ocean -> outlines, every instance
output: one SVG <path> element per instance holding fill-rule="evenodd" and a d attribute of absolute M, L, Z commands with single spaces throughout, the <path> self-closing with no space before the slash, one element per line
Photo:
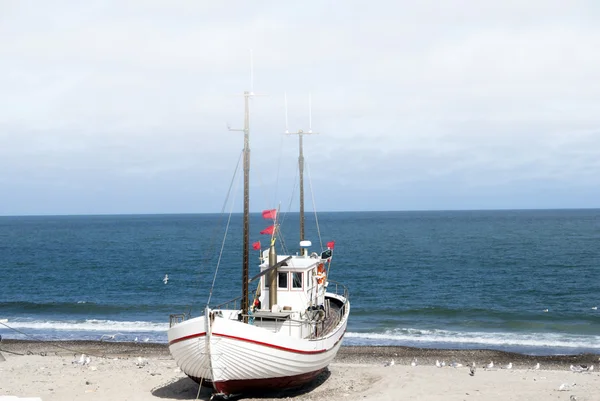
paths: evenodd
<path fill-rule="evenodd" d="M 307 215 L 306 238 L 313 241 L 312 250 L 319 251 L 327 241 L 336 241 L 330 277 L 350 288 L 351 314 L 343 345 L 397 345 L 432 348 L 493 349 L 540 355 L 600 353 L 600 293 L 600 210 L 526 210 L 512 211 L 351 212 L 319 213 L 317 230 L 313 213 Z M 224 248 L 211 297 L 212 306 L 241 295 L 241 214 L 232 214 L 226 242 L 222 241 L 229 216 L 214 214 L 190 215 L 43 216 L 35 217 L 0 217 L 0 319 L 8 319 L 8 327 L 0 324 L 0 336 L 11 339 L 141 341 L 166 343 L 169 313 L 201 314 L 211 291 L 220 248 Z M 282 225 L 284 245 L 295 252 L 299 240 L 298 213 L 287 214 Z M 258 213 L 251 216 L 251 242 L 268 239 L 258 233 L 269 224 Z M 258 251 L 250 250 L 251 276 L 258 272 Z M 163 283 L 164 274 L 169 274 L 168 284 Z"/>

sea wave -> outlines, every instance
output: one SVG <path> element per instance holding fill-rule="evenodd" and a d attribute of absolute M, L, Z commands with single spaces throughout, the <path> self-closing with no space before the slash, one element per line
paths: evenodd
<path fill-rule="evenodd" d="M 600 335 L 577 335 L 561 333 L 521 333 L 499 332 L 465 332 L 433 329 L 429 330 L 424 330 L 412 328 L 399 328 L 401 329 L 386 330 L 380 333 L 368 332 L 347 332 L 345 345 L 395 345 L 449 347 L 483 347 L 509 349 L 529 348 L 534 349 L 551 349 L 562 348 L 571 349 L 600 350 Z"/>
<path fill-rule="evenodd" d="M 85 320 L 55 321 L 17 320 L 7 322 L 8 327 L 22 331 L 30 330 L 53 331 L 81 331 L 104 332 L 166 332 L 170 323 L 139 321 L 122 321 L 91 319 Z"/>

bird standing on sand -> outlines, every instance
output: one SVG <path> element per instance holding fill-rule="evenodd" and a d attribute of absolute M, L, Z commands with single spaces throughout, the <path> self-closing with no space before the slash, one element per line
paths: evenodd
<path fill-rule="evenodd" d="M 436 367 L 440 368 L 442 367 L 440 362 L 438 361 L 440 360 L 436 360 L 435 365 Z"/>
<path fill-rule="evenodd" d="M 417 366 L 417 358 L 414 358 L 412 362 L 411 361 L 411 366 L 413 367 Z"/>
<path fill-rule="evenodd" d="M 540 364 L 539 362 L 534 366 L 534 370 L 539 370 L 540 368 Z"/>
<path fill-rule="evenodd" d="M 385 363 L 384 365 L 385 367 L 394 366 L 395 363 L 393 358 L 391 361 Z"/>
<path fill-rule="evenodd" d="M 511 361 L 510 363 L 507 364 L 509 365 L 504 366 L 503 369 L 507 369 L 508 370 L 512 369 L 513 365 Z"/>
<path fill-rule="evenodd" d="M 470 367 L 470 376 L 474 376 L 476 371 L 476 364 L 474 361 Z"/>
<path fill-rule="evenodd" d="M 491 362 L 486 366 L 486 369 L 493 369 L 494 365 L 493 361 L 489 361 Z"/>

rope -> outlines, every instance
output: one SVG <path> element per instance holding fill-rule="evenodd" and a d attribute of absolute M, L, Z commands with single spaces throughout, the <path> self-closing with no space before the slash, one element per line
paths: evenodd
<path fill-rule="evenodd" d="M 26 337 L 36 341 L 41 342 L 54 347 L 66 350 L 70 352 L 79 353 L 101 358 L 107 358 L 105 354 L 100 355 L 87 352 L 83 352 L 83 351 L 72 348 L 67 347 L 54 343 L 49 343 L 36 337 L 26 333 L 22 331 L 12 327 L 4 323 L 0 322 L 0 324 L 11 330 L 16 332 Z M 3 352 L 7 352 L 18 355 L 22 356 L 26 354 L 22 354 L 5 350 L 0 350 Z M 45 356 L 45 353 L 40 353 L 41 355 Z"/>
<path fill-rule="evenodd" d="M 216 232 L 220 227 L 224 212 L 230 196 L 234 181 L 240 165 L 243 155 L 243 151 L 241 151 L 236 166 L 234 170 L 228 191 L 220 212 L 219 220 L 214 227 L 210 238 L 210 242 L 205 256 L 200 264 L 207 264 L 212 255 L 215 244 Z M 191 315 L 192 303 L 188 307 L 188 316 Z M 199 272 L 198 280 L 199 284 L 202 281 Z M 214 286 L 214 280 L 213 283 Z"/>
<path fill-rule="evenodd" d="M 202 385 L 204 378 L 202 377 L 200 382 L 199 385 L 197 394 L 196 399 L 197 401 L 199 398 L 199 396 L 201 391 Z"/>
<path fill-rule="evenodd" d="M 235 203 L 235 191 L 234 196 L 232 201 L 230 210 L 225 231 L 224 237 L 222 242 L 220 251 L 216 266 L 214 275 L 207 302 L 207 307 L 210 303 L 215 285 L 218 272 L 223 253 L 228 231 L 230 225 L 231 217 L 233 212 L 233 208 Z M 230 188 L 230 192 L 233 185 L 233 179 Z M 229 197 L 229 192 L 227 197 Z M 239 160 L 238 165 L 239 167 Z M 234 176 L 235 178 L 235 173 Z"/>

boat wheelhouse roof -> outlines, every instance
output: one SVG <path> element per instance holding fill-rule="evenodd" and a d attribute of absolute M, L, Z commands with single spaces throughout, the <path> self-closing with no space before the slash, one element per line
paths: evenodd
<path fill-rule="evenodd" d="M 285 262 L 280 267 L 280 269 L 293 270 L 305 270 L 314 267 L 314 265 L 321 261 L 320 257 L 315 257 L 300 255 L 292 255 L 292 258 Z M 265 256 L 264 262 L 260 264 L 261 271 L 269 267 L 268 258 L 268 249 Z M 277 255 L 277 263 L 282 261 L 289 257 L 289 255 Z"/>

